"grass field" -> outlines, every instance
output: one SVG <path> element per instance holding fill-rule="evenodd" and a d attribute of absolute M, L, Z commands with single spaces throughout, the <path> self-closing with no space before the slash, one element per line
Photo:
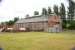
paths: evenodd
<path fill-rule="evenodd" d="M 1 33 L 0 36 L 0 47 L 4 49 L 5 50 L 71 50 L 72 47 L 75 47 L 75 33 L 74 35 L 75 32 L 70 32 L 56 33 L 52 33 L 38 32 L 24 32 L 20 33 Z"/>

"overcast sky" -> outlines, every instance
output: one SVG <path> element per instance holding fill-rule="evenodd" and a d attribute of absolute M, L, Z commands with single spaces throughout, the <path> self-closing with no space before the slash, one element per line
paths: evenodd
<path fill-rule="evenodd" d="M 21 18 L 25 17 L 26 14 L 28 14 L 32 16 L 34 11 L 36 11 L 36 10 L 40 12 L 41 12 L 42 8 L 47 8 L 48 6 L 53 7 L 54 4 L 57 4 L 59 7 L 61 2 L 64 3 L 66 8 L 67 8 L 68 4 L 67 0 L 2 0 L 2 2 L 0 4 L 0 22 L 5 21 L 7 21 L 14 18 L 14 17 L 19 16 Z"/>

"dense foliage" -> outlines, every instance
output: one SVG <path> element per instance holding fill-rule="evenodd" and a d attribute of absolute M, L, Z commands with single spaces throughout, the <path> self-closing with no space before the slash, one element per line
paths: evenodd
<path fill-rule="evenodd" d="M 39 12 L 38 11 L 34 11 L 34 15 L 39 15 Z"/>
<path fill-rule="evenodd" d="M 15 17 L 14 20 L 10 20 L 5 22 L 0 23 L 3 25 L 8 25 L 8 26 L 16 24 L 14 23 L 16 22 L 20 19 L 17 17 Z"/>
<path fill-rule="evenodd" d="M 42 10 L 42 15 L 47 15 L 47 10 L 48 9 L 44 8 Z"/>
<path fill-rule="evenodd" d="M 73 20 L 74 15 L 75 11 L 75 4 L 72 0 L 68 0 L 69 2 L 69 9 L 68 7 L 69 12 L 68 13 L 69 19 Z"/>
<path fill-rule="evenodd" d="M 54 6 L 53 10 L 54 8 L 54 13 L 57 15 L 59 15 L 58 8 L 57 4 L 56 6 L 55 4 Z"/>

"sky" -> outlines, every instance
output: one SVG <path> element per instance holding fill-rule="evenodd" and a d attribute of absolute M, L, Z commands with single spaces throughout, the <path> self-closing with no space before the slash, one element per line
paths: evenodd
<path fill-rule="evenodd" d="M 48 6 L 52 7 L 53 9 L 53 5 L 58 5 L 59 7 L 61 3 L 65 3 L 64 4 L 67 10 L 68 4 L 67 0 L 2 0 L 2 2 L 0 4 L 0 22 L 7 21 L 8 21 L 14 18 L 14 17 L 18 17 L 19 15 L 19 18 L 25 18 L 25 15 L 28 14 L 31 16 L 32 16 L 34 11 L 39 11 L 41 15 L 42 8 L 48 8 Z"/>

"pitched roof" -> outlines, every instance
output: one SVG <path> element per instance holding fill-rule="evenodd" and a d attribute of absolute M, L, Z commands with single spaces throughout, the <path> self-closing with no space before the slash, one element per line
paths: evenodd
<path fill-rule="evenodd" d="M 34 16 L 22 19 L 19 20 L 15 23 L 23 23 L 34 22 L 39 22 L 44 21 L 48 21 L 48 15 L 42 15 L 44 16 L 41 15 L 39 16 Z"/>

